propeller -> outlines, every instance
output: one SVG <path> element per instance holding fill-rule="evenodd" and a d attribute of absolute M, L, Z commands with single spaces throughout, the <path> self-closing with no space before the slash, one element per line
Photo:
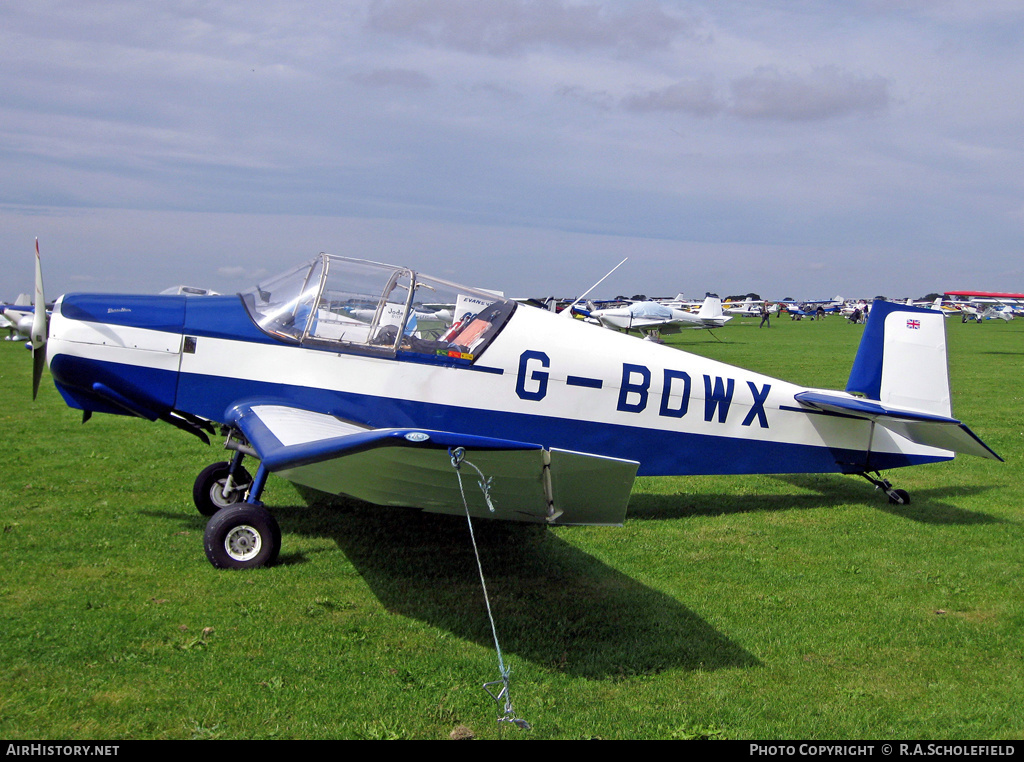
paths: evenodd
<path fill-rule="evenodd" d="M 36 397 L 46 360 L 47 325 L 46 306 L 42 278 L 38 238 L 35 239 L 35 277 L 34 314 L 30 337 L 30 345 L 33 355 L 33 401 Z"/>

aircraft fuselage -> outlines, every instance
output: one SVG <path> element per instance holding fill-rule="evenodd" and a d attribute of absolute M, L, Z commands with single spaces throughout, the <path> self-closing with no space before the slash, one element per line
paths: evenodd
<path fill-rule="evenodd" d="M 290 344 L 259 329 L 238 297 L 67 295 L 54 308 L 48 347 L 50 367 L 59 390 L 73 408 L 157 418 L 175 411 L 216 422 L 226 421 L 226 411 L 241 400 L 275 402 L 326 413 L 370 428 L 415 427 L 486 436 L 640 461 L 640 475 L 826 472 L 859 472 L 950 459 L 949 452 L 899 439 L 865 420 L 808 410 L 793 398 L 804 387 L 527 307 L 519 306 L 483 353 L 470 361 L 399 350 L 391 354 Z"/>

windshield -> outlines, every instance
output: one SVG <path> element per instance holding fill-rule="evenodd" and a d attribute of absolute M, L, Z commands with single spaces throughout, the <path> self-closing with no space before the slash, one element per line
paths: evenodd
<path fill-rule="evenodd" d="M 323 265 L 322 258 L 318 258 L 258 284 L 254 289 L 243 294 L 246 305 L 256 323 L 265 331 L 285 338 L 302 339 L 310 307 L 316 300 L 321 286 Z"/>
<path fill-rule="evenodd" d="M 461 286 L 394 266 L 321 254 L 315 259 L 268 280 L 242 295 L 248 310 L 261 329 L 279 338 L 309 346 L 392 354 L 406 352 L 424 356 L 473 360 L 484 350 L 512 314 L 516 304 L 498 294 Z"/>

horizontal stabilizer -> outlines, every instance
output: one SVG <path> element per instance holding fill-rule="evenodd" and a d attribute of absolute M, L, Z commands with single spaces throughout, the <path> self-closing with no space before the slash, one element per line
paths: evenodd
<path fill-rule="evenodd" d="M 954 418 L 886 405 L 870 400 L 821 392 L 806 391 L 796 394 L 795 399 L 802 405 L 816 410 L 870 420 L 903 437 L 919 444 L 981 457 L 1002 460 L 995 452 L 981 441 L 966 425 Z"/>
<path fill-rule="evenodd" d="M 561 524 L 622 524 L 638 462 L 545 448 L 535 444 L 435 430 L 404 428 L 371 429 L 324 414 L 279 404 L 254 402 L 235 405 L 227 412 L 227 420 L 239 427 L 269 470 L 289 480 L 331 494 L 345 494 L 382 505 L 414 507 L 437 513 L 464 514 L 463 493 L 472 516 Z M 465 461 L 460 467 L 464 493 L 449 452 L 456 448 L 465 448 Z M 484 497 L 475 468 L 491 481 L 488 491 L 490 506 Z"/>

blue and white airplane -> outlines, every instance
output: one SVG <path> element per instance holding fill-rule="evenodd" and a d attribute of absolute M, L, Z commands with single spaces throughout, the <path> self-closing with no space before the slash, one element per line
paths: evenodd
<path fill-rule="evenodd" d="M 942 316 L 930 310 L 885 303 L 875 304 L 845 392 L 806 388 L 591 325 L 400 267 L 322 254 L 239 295 L 209 297 L 67 294 L 57 300 L 47 332 L 33 332 L 36 356 L 46 355 L 57 388 L 72 408 L 166 421 L 205 440 L 219 429 L 232 456 L 203 470 L 193 486 L 194 502 L 209 519 L 203 544 L 214 567 L 255 568 L 275 561 L 281 545 L 280 528 L 261 500 L 269 473 L 332 494 L 348 494 L 377 504 L 548 524 L 621 525 L 636 475 L 830 472 L 861 475 L 886 492 L 891 502 L 906 503 L 910 497 L 883 478 L 881 470 L 947 460 L 960 453 L 999 458 L 951 413 Z M 484 475 L 488 488 L 462 490 L 461 467 L 469 462 Z M 246 457 L 259 461 L 253 477 L 242 465 Z"/>

